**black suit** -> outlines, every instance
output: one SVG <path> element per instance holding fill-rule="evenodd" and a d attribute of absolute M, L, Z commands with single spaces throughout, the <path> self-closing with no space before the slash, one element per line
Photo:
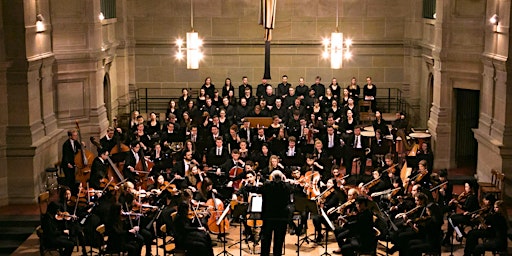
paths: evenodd
<path fill-rule="evenodd" d="M 61 168 L 63 169 L 65 176 L 65 181 L 66 185 L 70 188 L 72 192 L 76 194 L 78 192 L 75 179 L 75 165 L 74 158 L 77 152 L 81 149 L 81 144 L 77 141 L 73 141 L 74 147 L 71 143 L 71 138 L 65 141 L 62 147 L 62 151 Z M 73 167 L 71 168 L 67 167 L 69 163 Z"/>
<path fill-rule="evenodd" d="M 95 189 L 100 189 L 100 180 L 108 177 L 108 175 L 107 171 L 109 163 L 105 160 L 104 162 L 99 158 L 101 157 L 96 157 L 93 162 L 91 167 L 90 186 Z"/>
<path fill-rule="evenodd" d="M 358 158 L 361 162 L 362 169 L 364 168 L 365 160 L 365 150 L 368 146 L 367 147 L 368 142 L 368 138 L 361 135 L 357 136 L 354 134 L 353 136 L 349 138 L 348 149 L 349 153 L 351 151 L 349 163 L 346 163 L 347 173 L 351 173 L 352 169 L 352 163 L 354 159 Z M 355 145 L 356 142 L 359 145 Z"/>
<path fill-rule="evenodd" d="M 341 147 L 341 139 L 340 135 L 337 134 L 335 129 L 333 136 L 333 143 L 332 147 L 329 147 L 329 136 L 327 133 L 322 140 L 325 149 L 328 155 L 331 156 L 338 162 L 341 156 L 346 154 L 342 154 L 342 149 L 345 147 Z"/>
<path fill-rule="evenodd" d="M 252 143 L 253 136 L 257 133 L 256 132 L 253 128 L 247 128 L 241 127 L 238 133 L 240 139 L 246 139 L 247 141 Z M 248 143 L 248 147 L 250 147 L 250 143 Z M 249 133 L 246 131 L 249 130 Z M 249 134 L 249 138 L 248 136 Z"/>
<path fill-rule="evenodd" d="M 302 166 L 304 163 L 303 155 L 301 150 L 296 146 L 295 147 L 292 155 L 288 155 L 291 154 L 290 149 L 288 146 L 285 151 L 281 152 L 280 152 L 283 164 L 285 167 L 296 166 Z"/>
<path fill-rule="evenodd" d="M 220 166 L 225 163 L 228 159 L 229 157 L 229 153 L 226 147 L 222 147 L 221 154 L 219 155 L 217 155 L 217 149 L 218 148 L 214 147 L 210 149 L 208 154 L 207 157 L 207 162 L 209 166 Z"/>
<path fill-rule="evenodd" d="M 288 206 L 290 203 L 290 194 L 292 194 L 292 187 L 287 183 L 279 181 L 266 181 L 262 187 L 257 187 L 247 186 L 248 191 L 261 193 L 263 202 L 262 209 L 262 214 L 263 224 L 261 232 L 262 241 L 261 250 L 261 255 L 269 255 L 272 235 L 274 232 L 274 238 L 273 255 L 278 256 L 282 255 L 282 249 L 286 233 L 286 229 L 289 218 L 289 211 Z"/>
<path fill-rule="evenodd" d="M 123 172 L 124 178 L 128 179 L 130 181 L 134 181 L 135 177 L 136 174 L 134 172 L 130 171 L 128 167 L 132 167 L 135 168 L 135 167 L 138 162 L 137 162 L 133 151 L 131 149 L 127 154 L 126 156 L 124 168 Z M 142 160 L 140 156 L 139 157 L 139 161 Z"/>
<path fill-rule="evenodd" d="M 109 140 L 108 138 L 107 140 L 107 136 L 104 136 L 104 137 L 100 139 L 100 143 L 103 149 L 104 148 L 110 152 L 114 146 L 116 146 L 117 142 L 116 144 L 115 136 Z"/>

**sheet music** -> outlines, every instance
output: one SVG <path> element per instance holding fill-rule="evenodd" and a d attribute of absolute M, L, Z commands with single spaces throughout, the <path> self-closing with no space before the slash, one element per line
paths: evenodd
<path fill-rule="evenodd" d="M 253 196 L 251 200 L 251 203 L 250 212 L 255 213 L 261 213 L 262 211 L 262 197 L 260 196 Z"/>

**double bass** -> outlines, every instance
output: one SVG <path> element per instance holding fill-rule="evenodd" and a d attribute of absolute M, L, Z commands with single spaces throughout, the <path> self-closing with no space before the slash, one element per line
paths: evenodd
<path fill-rule="evenodd" d="M 75 155 L 74 160 L 76 167 L 75 180 L 78 181 L 83 184 L 87 183 L 90 177 L 90 173 L 92 164 L 95 157 L 93 153 L 85 148 L 85 146 L 82 146 Z M 81 144 L 82 143 L 82 139 L 78 121 L 75 121 L 78 134 L 79 138 L 79 143 Z"/>
<path fill-rule="evenodd" d="M 123 174 L 121 173 L 110 157 L 111 156 L 107 156 L 107 160 L 109 163 L 109 167 L 107 171 L 108 175 L 109 178 L 113 178 L 115 183 L 121 182 L 124 178 Z M 95 138 L 92 135 L 90 138 L 91 143 L 97 147 L 99 149 L 103 148 L 102 147 L 101 144 L 97 142 Z"/>
<path fill-rule="evenodd" d="M 154 180 L 153 182 L 149 177 L 150 172 L 154 165 L 155 164 L 151 161 L 146 159 L 144 154 L 144 150 L 141 148 L 139 151 L 140 156 L 140 160 L 139 161 L 134 168 L 136 172 L 137 172 L 139 176 L 139 180 L 137 186 L 142 187 L 142 189 L 146 190 L 148 185 L 154 184 Z"/>

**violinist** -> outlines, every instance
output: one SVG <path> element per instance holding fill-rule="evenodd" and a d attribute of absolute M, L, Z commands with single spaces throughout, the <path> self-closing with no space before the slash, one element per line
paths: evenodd
<path fill-rule="evenodd" d="M 395 222 L 395 223 L 399 229 L 396 231 L 391 231 L 391 241 L 393 242 L 394 246 L 386 250 L 390 255 L 399 250 L 400 250 L 400 255 L 408 255 L 404 252 L 406 252 L 408 245 L 411 240 L 418 239 L 422 238 L 421 234 L 414 230 L 413 222 L 408 222 L 408 220 L 414 220 L 419 218 L 425 216 L 425 208 L 428 203 L 428 198 L 425 194 L 421 193 L 416 193 L 414 197 L 415 207 L 409 211 L 400 213 L 394 217 L 399 221 Z"/>
<path fill-rule="evenodd" d="M 328 180 L 325 188 L 320 195 L 319 202 L 320 200 L 320 206 L 326 211 L 331 208 L 339 205 L 341 201 L 340 200 L 342 193 L 339 187 L 335 185 L 336 180 L 333 178 Z M 327 227 L 327 223 L 321 214 L 312 216 L 312 221 L 315 228 L 315 243 L 321 243 L 323 239 L 322 232 L 322 224 Z M 332 220 L 338 217 L 335 213 L 329 217 Z"/>
<path fill-rule="evenodd" d="M 199 166 L 199 164 L 193 157 L 192 151 L 188 150 L 184 151 L 183 159 L 178 161 L 177 161 L 172 170 L 173 175 L 170 175 L 174 178 L 174 183 L 178 188 L 179 189 L 185 188 L 187 185 L 185 180 L 184 179 L 186 173 L 188 173 L 192 165 L 193 165 Z"/>
<path fill-rule="evenodd" d="M 198 216 L 196 211 L 191 208 L 192 195 L 191 190 L 185 189 L 182 202 L 178 206 L 177 214 L 173 222 L 175 233 L 174 239 L 177 249 L 187 249 L 187 255 L 206 255 L 213 256 L 212 241 L 201 221 L 198 221 Z"/>
<path fill-rule="evenodd" d="M 408 182 L 412 184 L 419 184 L 424 187 L 428 188 L 430 184 L 430 177 L 431 171 L 427 169 L 427 163 L 425 160 L 421 160 L 418 164 L 418 169 L 412 172 L 408 178 Z"/>
<path fill-rule="evenodd" d="M 106 235 L 108 236 L 107 245 L 108 249 L 114 251 L 127 251 L 129 256 L 141 255 L 143 239 L 137 232 L 140 228 L 137 226 L 133 226 L 134 224 L 132 219 L 129 219 L 133 216 L 128 216 L 129 222 L 121 219 L 122 213 L 122 208 L 121 204 L 114 204 L 109 212 L 109 215 L 105 224 Z"/>
<path fill-rule="evenodd" d="M 355 204 L 356 198 L 358 198 L 359 193 L 357 189 L 352 188 L 347 191 L 347 201 L 337 207 L 332 207 L 326 212 L 329 217 L 338 215 L 339 222 L 348 221 L 353 221 L 355 217 L 354 217 L 357 213 L 357 209 Z M 345 239 L 349 238 L 353 234 L 354 230 L 351 230 L 347 224 L 347 226 L 343 225 L 339 225 L 334 231 L 335 237 L 338 242 L 339 248 L 333 253 L 342 253 L 340 249 Z"/>
<path fill-rule="evenodd" d="M 428 170 L 432 171 L 433 169 L 434 156 L 430 147 L 428 143 L 426 142 L 422 142 L 421 146 L 416 155 L 416 158 L 419 163 L 421 160 L 425 160 L 427 162 L 427 166 L 426 166 Z"/>
<path fill-rule="evenodd" d="M 108 179 L 107 170 L 109 166 L 109 164 L 107 160 L 109 153 L 106 148 L 102 148 L 104 147 L 98 149 L 98 157 L 95 158 L 93 162 L 91 167 L 90 186 L 95 189 L 102 189 L 100 184 L 100 180 L 105 179 L 109 180 Z"/>
<path fill-rule="evenodd" d="M 186 187 L 190 189 L 192 192 L 196 192 L 198 189 L 198 185 L 202 184 L 200 182 L 206 178 L 205 174 L 201 171 L 197 165 L 193 164 L 192 164 L 189 169 L 185 174 L 185 179 Z"/>
<path fill-rule="evenodd" d="M 78 199 L 73 198 L 70 189 L 66 187 L 62 187 L 59 193 L 59 201 L 50 203 L 48 209 L 56 207 L 57 211 L 54 215 L 57 222 L 60 222 L 61 227 L 67 234 L 67 235 L 73 239 L 78 239 L 79 242 L 82 248 L 82 255 L 87 255 L 87 251 L 85 247 L 85 237 L 82 228 L 77 220 L 78 211 Z M 53 203 L 55 206 L 50 207 Z"/>
<path fill-rule="evenodd" d="M 238 212 L 242 211 L 243 216 L 245 216 L 248 210 L 248 206 L 244 206 L 239 203 L 248 202 L 249 202 L 250 193 L 247 188 L 256 187 L 264 184 L 259 182 L 257 185 L 256 179 L 257 177 L 255 172 L 251 170 L 245 171 L 245 178 L 242 183 L 243 184 L 238 191 L 234 192 L 232 200 L 236 201 L 237 203 L 234 208 L 232 212 Z M 253 241 L 254 237 L 252 233 L 252 229 L 248 226 L 247 222 L 243 222 L 244 228 L 244 234 L 248 241 Z M 244 201 L 243 202 L 239 202 L 240 198 Z"/>
<path fill-rule="evenodd" d="M 451 214 L 448 218 L 452 221 L 453 225 L 448 225 L 447 231 L 443 240 L 443 245 L 451 245 L 451 237 L 453 236 L 454 228 L 453 226 L 459 227 L 460 231 L 464 237 L 465 235 L 463 226 L 471 224 L 471 212 L 479 209 L 479 205 L 477 196 L 474 192 L 474 186 L 471 182 L 466 182 L 465 185 L 464 190 L 456 199 L 452 199 L 449 203 L 454 211 L 459 207 L 464 213 L 455 213 Z M 461 240 L 463 238 L 457 236 L 457 240 Z"/>
<path fill-rule="evenodd" d="M 81 148 L 81 143 L 77 140 L 79 139 L 78 135 L 78 131 L 76 129 L 72 129 L 67 132 L 68 136 L 68 140 L 65 141 L 62 147 L 62 152 L 61 167 L 65 175 L 64 185 L 70 188 L 74 194 L 78 194 L 78 188 L 75 179 L 75 164 L 74 160 L 75 156 Z"/>
<path fill-rule="evenodd" d="M 46 213 L 42 215 L 41 222 L 42 227 L 43 231 L 42 243 L 46 245 L 58 248 L 63 248 L 61 255 L 66 256 L 71 256 L 73 251 L 74 245 L 73 241 L 69 235 L 69 230 L 65 229 L 56 219 L 59 207 L 56 203 L 50 203 L 47 208 Z M 83 251 L 83 255 L 87 255 L 86 251 Z"/>
<path fill-rule="evenodd" d="M 271 155 L 268 162 L 268 166 L 261 170 L 261 173 L 265 178 L 269 177 L 269 174 L 276 170 L 278 170 L 282 172 L 284 172 L 285 168 L 284 167 L 279 161 L 279 157 L 276 155 Z"/>
<path fill-rule="evenodd" d="M 411 223 L 413 230 L 421 236 L 419 239 L 413 239 L 408 242 L 407 251 L 406 255 L 420 256 L 424 253 L 440 253 L 441 249 L 441 233 L 440 231 L 443 224 L 443 214 L 441 210 L 436 203 L 429 203 L 426 208 L 425 215 L 414 220 L 410 219 L 407 221 Z"/>
<path fill-rule="evenodd" d="M 336 238 L 339 248 L 332 253 L 337 254 L 342 254 L 346 256 L 356 255 L 356 250 L 360 251 L 369 252 L 373 255 L 375 253 L 374 249 L 377 243 L 376 234 L 374 230 L 373 213 L 367 208 L 368 200 L 366 197 L 358 197 L 354 199 L 357 212 L 353 220 L 345 222 L 343 227 L 344 231 L 340 233 L 339 229 L 335 229 Z"/>
<path fill-rule="evenodd" d="M 439 188 L 435 189 L 433 192 L 434 194 L 437 193 L 437 203 L 442 209 L 445 213 L 450 211 L 449 207 L 448 205 L 452 198 L 453 190 L 453 185 L 448 179 L 448 174 L 447 169 L 443 169 L 439 171 L 438 175 L 439 179 L 438 184 L 440 185 Z M 447 183 L 445 184 L 443 186 L 443 183 Z"/>
<path fill-rule="evenodd" d="M 507 232 L 509 224 L 507 211 L 503 200 L 499 200 L 492 204 L 493 208 L 482 220 L 482 225 L 477 229 L 472 229 L 468 234 L 464 251 L 464 255 L 484 255 L 486 251 L 507 251 Z M 484 242 L 478 245 L 479 238 L 485 238 Z"/>
<path fill-rule="evenodd" d="M 158 143 L 154 143 L 153 146 L 153 151 L 151 152 L 150 159 L 154 164 L 154 167 L 152 168 L 150 176 L 157 176 L 157 174 L 168 168 L 172 168 L 172 160 L 169 153 L 162 150 L 161 145 Z"/>

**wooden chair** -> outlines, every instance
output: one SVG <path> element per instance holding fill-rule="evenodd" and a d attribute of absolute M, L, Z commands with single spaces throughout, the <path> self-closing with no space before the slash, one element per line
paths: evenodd
<path fill-rule="evenodd" d="M 496 198 L 501 200 L 503 199 L 504 189 L 504 180 L 505 176 L 503 173 L 495 171 L 497 172 L 492 176 L 491 181 L 491 186 L 487 186 L 479 187 L 479 197 L 483 197 L 484 194 L 492 194 L 496 195 Z M 487 184 L 482 184 L 485 185 Z"/>
<path fill-rule="evenodd" d="M 102 239 L 101 244 L 99 247 L 99 255 L 110 255 L 115 254 L 124 255 L 124 251 L 113 251 L 108 249 L 107 244 L 108 238 L 105 233 L 106 229 L 104 224 L 100 224 L 96 229 L 96 233 L 97 232 L 101 235 Z"/>
<path fill-rule="evenodd" d="M 372 102 L 370 101 L 360 100 L 359 103 L 359 111 L 360 113 L 367 112 L 372 112 L 371 105 Z"/>

